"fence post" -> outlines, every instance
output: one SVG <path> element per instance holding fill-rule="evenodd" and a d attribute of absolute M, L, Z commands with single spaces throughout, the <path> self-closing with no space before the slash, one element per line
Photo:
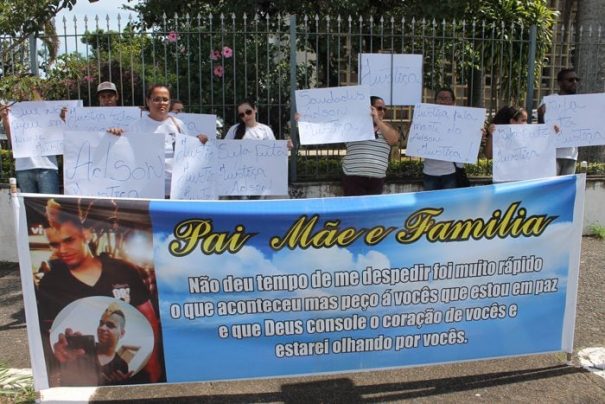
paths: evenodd
<path fill-rule="evenodd" d="M 296 29 L 297 31 L 296 15 L 289 16 L 289 31 L 290 37 L 289 41 L 290 49 L 290 129 L 291 127 L 290 136 L 294 146 L 291 152 L 289 166 L 289 174 L 290 182 L 293 182 L 297 180 L 297 156 L 299 141 L 297 124 L 294 118 L 296 109 L 295 96 L 295 91 L 297 88 L 297 60 Z"/>
<path fill-rule="evenodd" d="M 29 42 L 29 51 L 30 67 L 30 71 L 32 75 L 37 76 L 39 75 L 38 67 L 37 52 L 37 41 L 36 37 L 33 34 L 28 38 Z"/>
<path fill-rule="evenodd" d="M 528 114 L 528 123 L 532 122 L 533 109 L 535 70 L 537 39 L 537 28 L 535 24 L 530 27 L 528 66 L 528 75 L 526 103 L 526 110 Z"/>

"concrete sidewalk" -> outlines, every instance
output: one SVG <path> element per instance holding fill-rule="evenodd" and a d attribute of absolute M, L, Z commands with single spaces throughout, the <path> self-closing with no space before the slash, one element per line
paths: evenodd
<path fill-rule="evenodd" d="M 254 402 L 315 403 L 398 402 L 408 400 L 431 403 L 442 402 L 605 403 L 605 379 L 582 368 L 577 353 L 584 348 L 605 346 L 605 241 L 589 238 L 583 238 L 574 354 L 569 365 L 565 354 L 552 354 L 424 367 L 295 378 L 146 386 L 130 386 L 122 388 L 99 388 L 93 391 L 92 401 L 163 403 L 187 403 L 214 402 L 245 403 Z M 0 360 L 13 368 L 28 368 L 29 364 L 23 309 L 17 264 L 1 264 L 0 272 Z M 57 402 L 66 402 L 77 398 L 72 388 L 71 393 L 62 393 Z"/>

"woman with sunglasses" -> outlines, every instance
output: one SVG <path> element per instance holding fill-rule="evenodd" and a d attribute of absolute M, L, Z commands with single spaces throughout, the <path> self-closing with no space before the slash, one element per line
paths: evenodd
<path fill-rule="evenodd" d="M 343 192 L 345 196 L 382 194 L 390 155 L 391 147 L 397 144 L 399 140 L 399 132 L 383 120 L 386 111 L 384 99 L 376 96 L 371 96 L 371 113 L 374 125 L 375 139 L 346 143 L 346 155 L 342 161 L 343 175 Z"/>
<path fill-rule="evenodd" d="M 238 116 L 241 122 L 231 127 L 225 136 L 225 139 L 234 139 L 238 140 L 242 139 L 251 140 L 275 140 L 274 134 L 271 128 L 264 124 L 257 122 L 256 117 L 257 111 L 255 102 L 249 99 L 245 99 L 237 104 L 237 108 Z"/>
<path fill-rule="evenodd" d="M 186 128 L 182 121 L 169 114 L 171 96 L 169 88 L 165 85 L 159 84 L 154 84 L 148 90 L 146 96 L 146 109 L 150 112 L 143 115 L 140 120 L 132 123 L 127 129 L 128 132 L 147 133 L 160 133 L 165 135 L 164 143 L 165 161 L 165 195 L 169 196 L 170 192 L 172 171 L 172 165 L 174 154 L 174 145 L 177 133 L 179 133 L 187 135 Z M 112 128 L 107 131 L 115 135 L 121 135 L 125 130 L 121 128 Z M 208 141 L 208 136 L 204 134 L 198 134 L 197 137 L 203 145 Z"/>

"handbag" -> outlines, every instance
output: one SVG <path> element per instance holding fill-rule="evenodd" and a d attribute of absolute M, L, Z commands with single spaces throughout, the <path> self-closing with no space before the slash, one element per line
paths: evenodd
<path fill-rule="evenodd" d="M 455 163 L 455 172 L 457 187 L 470 187 L 470 182 L 468 178 L 464 167 L 458 167 Z"/>

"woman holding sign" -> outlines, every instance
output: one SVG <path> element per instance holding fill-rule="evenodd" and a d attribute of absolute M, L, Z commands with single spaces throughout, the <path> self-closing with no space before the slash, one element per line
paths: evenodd
<path fill-rule="evenodd" d="M 366 195 L 382 194 L 387 170 L 391 147 L 399 142 L 399 132 L 383 120 L 386 110 L 384 99 L 376 96 L 371 96 L 371 113 L 374 125 L 375 139 L 346 143 L 346 155 L 343 160 L 342 166 L 343 170 L 343 192 L 345 196 Z"/>
<path fill-rule="evenodd" d="M 165 153 L 165 196 L 170 194 L 172 170 L 172 163 L 174 155 L 174 145 L 177 133 L 186 134 L 186 127 L 182 121 L 169 114 L 171 96 L 169 88 L 165 85 L 157 84 L 150 87 L 146 96 L 146 106 L 149 112 L 139 120 L 131 124 L 128 128 L 128 132 L 147 133 L 159 133 L 165 135 L 164 149 Z M 125 131 L 121 128 L 112 128 L 107 131 L 115 135 L 120 135 Z M 201 143 L 205 144 L 208 140 L 208 136 L 204 134 L 196 135 Z"/>
<path fill-rule="evenodd" d="M 493 155 L 493 134 L 495 130 L 495 125 L 522 124 L 527 124 L 528 120 L 528 115 L 525 109 L 511 106 L 505 106 L 499 110 L 494 116 L 485 136 L 486 139 L 484 153 L 487 159 L 492 159 Z"/>

